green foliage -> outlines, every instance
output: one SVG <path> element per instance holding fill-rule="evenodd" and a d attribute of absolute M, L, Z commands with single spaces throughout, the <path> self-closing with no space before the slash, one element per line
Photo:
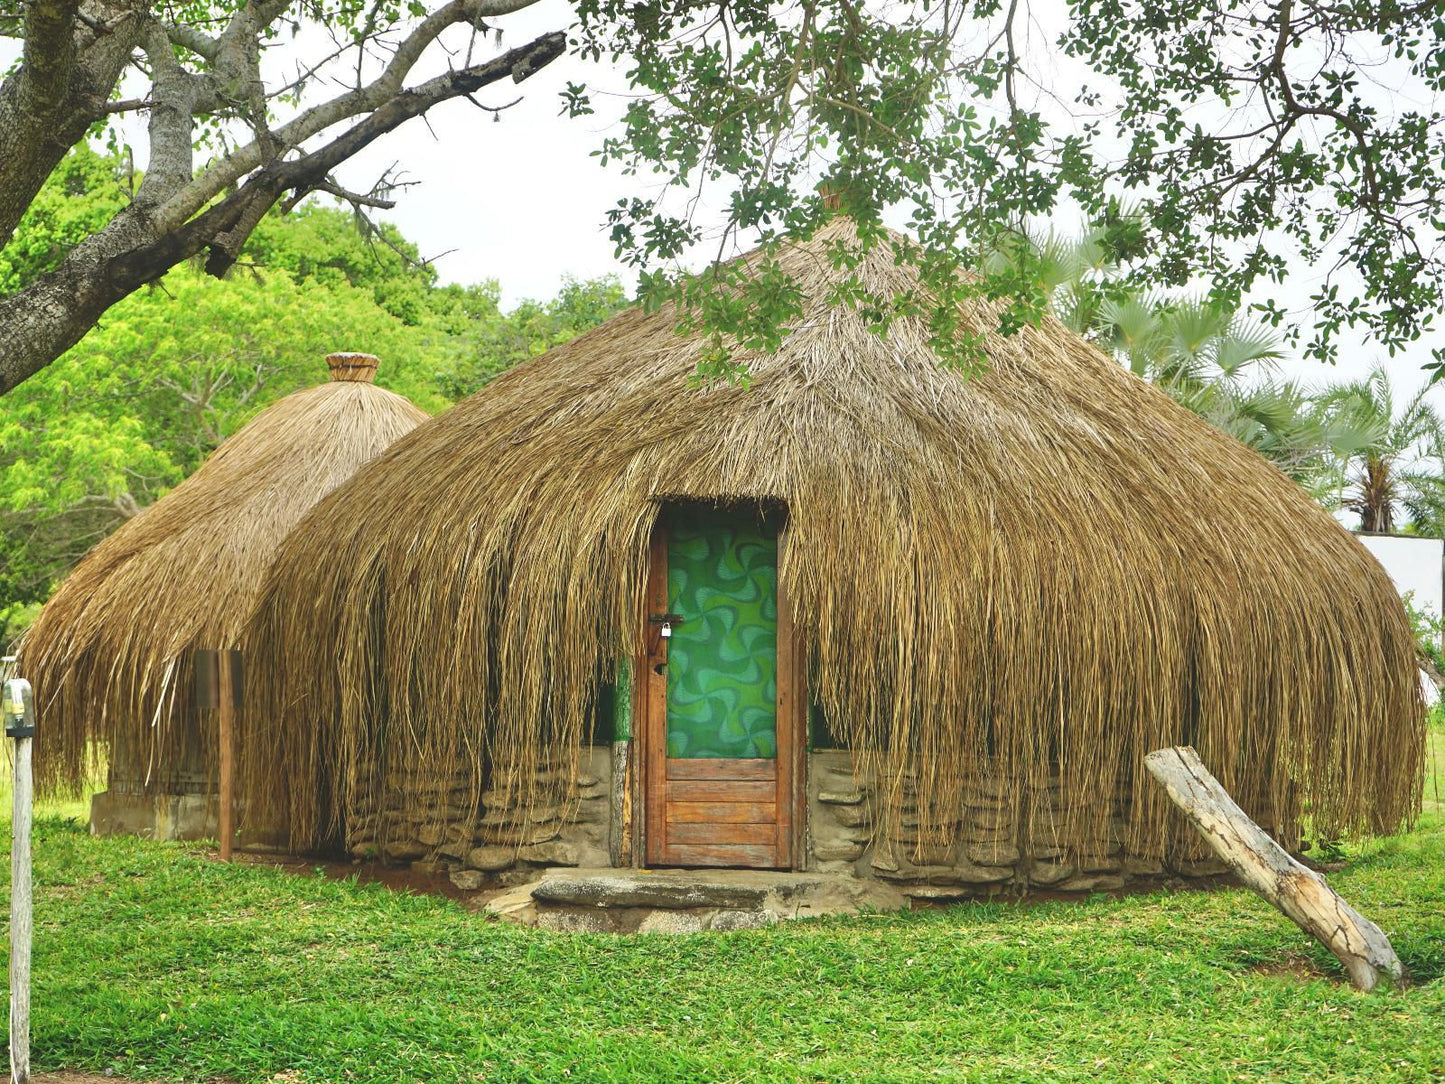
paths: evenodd
<path fill-rule="evenodd" d="M 129 173 L 117 159 L 100 155 L 84 143 L 72 149 L 58 166 L 23 216 L 11 241 L 0 250 L 0 297 L 20 290 L 59 264 L 71 248 L 104 226 L 129 200 Z"/>
<path fill-rule="evenodd" d="M 1445 635 L 1445 620 L 1428 606 L 1416 606 L 1413 592 L 1408 592 L 1402 597 L 1416 640 L 1418 653 L 1432 664 L 1438 674 L 1445 676 Z"/>
<path fill-rule="evenodd" d="M 56 581 L 95 542 L 194 470 L 222 441 L 272 401 L 326 379 L 323 355 L 338 349 L 364 349 L 382 357 L 378 382 L 434 413 L 508 367 L 599 323 L 627 303 L 618 280 L 569 281 L 550 303 L 524 302 L 513 314 L 500 311 L 498 285 L 437 287 L 435 272 L 391 225 L 360 232 L 355 217 L 332 207 L 309 207 L 263 220 L 241 265 L 219 282 L 188 266 L 175 269 L 154 287 L 123 299 L 75 348 L 7 396 L 0 426 L 0 613 L 46 599 Z M 55 264 L 65 249 L 111 215 L 125 196 L 120 163 L 80 147 L 51 179 L 0 261 L 0 288 L 17 288 Z"/>
<path fill-rule="evenodd" d="M 1445 1010 L 1445 816 L 1428 784 L 1424 818 L 1415 833 L 1351 845 L 1352 861 L 1330 881 L 1352 905 L 1386 929 L 1416 984 L 1404 993 L 1359 994 L 1348 986 L 1335 959 L 1257 896 L 1243 889 L 1164 891 L 1115 899 L 974 904 L 906 913 L 784 923 L 766 930 L 677 936 L 556 934 L 489 921 L 451 900 L 253 863 L 219 865 L 204 847 L 89 836 L 83 826 L 43 817 L 37 822 L 32 1056 L 37 1069 L 80 1068 L 138 1079 L 230 1080 L 245 1084 L 286 1079 L 384 1084 L 399 1081 L 839 1081 L 1427 1081 L 1445 1072 L 1439 1024 Z M 1437 778 L 1445 741 L 1433 734 Z"/>
<path fill-rule="evenodd" d="M 5 425 L 0 425 L 0 455 L 7 463 L 0 477 L 8 512 L 38 509 L 57 513 L 95 496 L 104 500 L 120 500 L 140 485 L 163 486 L 178 479 L 179 469 L 169 456 L 146 440 L 146 427 L 136 416 L 103 416 L 83 411 L 72 412 L 57 424 L 49 420 L 54 411 L 42 397 L 26 397 Z"/>
<path fill-rule="evenodd" d="M 283 216 L 273 212 L 257 227 L 246 247 L 246 260 L 267 271 L 286 271 L 296 283 L 316 283 L 329 286 L 345 284 L 370 292 L 377 306 L 413 327 L 425 322 L 432 309 L 436 270 L 422 261 L 419 251 L 392 224 L 373 225 L 367 218 L 312 204 Z"/>
<path fill-rule="evenodd" d="M 557 296 L 549 302 L 524 301 L 509 314 L 502 314 L 498 305 L 499 290 L 496 283 L 467 288 L 451 287 L 439 292 L 432 305 L 451 313 L 454 321 L 460 320 L 469 344 L 466 351 L 447 372 L 438 375 L 439 391 L 455 400 L 467 396 L 505 370 L 591 329 L 626 307 L 629 301 L 618 279 L 610 276 L 583 282 L 567 276 Z"/>
<path fill-rule="evenodd" d="M 661 184 L 612 208 L 609 219 L 619 258 L 642 270 L 643 301 L 678 300 L 713 343 L 711 367 L 724 376 L 732 343 L 767 348 L 795 322 L 804 299 L 768 260 L 692 277 L 670 273 L 692 245 L 704 240 L 723 253 L 735 236 L 759 233 L 766 247 L 783 231 L 812 232 L 829 214 L 813 185 L 819 178 L 861 225 L 861 247 L 885 242 L 875 227 L 884 208 L 902 208 L 921 245 L 902 258 L 918 263 L 935 298 L 926 302 L 853 283 L 846 300 L 876 317 L 880 332 L 900 312 L 921 307 L 947 360 L 966 366 L 978 361 L 974 344 L 953 334 L 953 302 L 968 295 L 1004 299 L 1004 331 L 1036 321 L 1047 300 L 1033 275 L 1017 262 L 993 265 L 979 281 L 960 277 L 984 253 L 1052 216 L 1081 209 L 1096 230 L 1097 243 L 1137 287 L 1191 288 L 1203 280 L 1216 312 L 1240 312 L 1250 291 L 1284 279 L 1293 265 L 1314 266 L 1338 246 L 1360 289 L 1326 276 L 1308 331 L 1270 300 L 1262 311 L 1307 356 L 1332 361 L 1342 329 L 1361 327 L 1390 350 L 1421 337 L 1445 300 L 1445 182 L 1445 116 L 1432 104 L 1445 82 L 1445 23 L 1430 4 L 1336 6 L 1319 0 L 1255 7 L 1199 2 L 1161 6 L 1137 0 L 1071 0 L 1050 48 L 1036 44 L 1032 15 L 1016 4 L 859 6 L 842 0 L 820 0 L 785 10 L 761 0 L 712 5 L 665 0 L 582 0 L 576 46 L 583 57 L 627 69 L 634 93 L 598 156 Z M 691 197 L 703 188 L 727 209 L 722 238 L 705 237 Z M 587 87 L 573 83 L 563 93 L 564 110 L 577 117 L 595 111 Z M 1392 94 L 1380 95 L 1369 74 L 1384 65 L 1392 76 Z"/>
<path fill-rule="evenodd" d="M 12 646 L 34 621 L 40 611 L 40 603 L 35 602 L 13 603 L 0 607 L 0 654 L 8 653 Z"/>

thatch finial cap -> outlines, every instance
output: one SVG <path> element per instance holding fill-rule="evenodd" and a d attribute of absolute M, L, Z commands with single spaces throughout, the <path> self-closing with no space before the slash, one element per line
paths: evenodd
<path fill-rule="evenodd" d="M 372 383 L 379 359 L 371 354 L 355 352 L 340 352 L 327 355 L 326 361 L 333 381 Z"/>
<path fill-rule="evenodd" d="M 836 180 L 824 180 L 815 188 L 822 201 L 824 208 L 829 211 L 840 211 L 844 209 L 844 189 L 842 183 Z"/>

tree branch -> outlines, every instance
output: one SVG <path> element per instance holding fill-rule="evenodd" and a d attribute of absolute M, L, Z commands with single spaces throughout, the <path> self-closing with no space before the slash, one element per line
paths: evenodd
<path fill-rule="evenodd" d="M 171 40 L 160 23 L 152 23 L 146 36 L 145 49 L 152 68 L 151 104 L 148 127 L 150 150 L 148 165 L 136 199 L 157 204 L 167 195 L 189 184 L 193 177 L 193 129 L 192 116 L 201 78 L 186 71 L 175 57 Z"/>
<path fill-rule="evenodd" d="M 537 0 L 452 0 L 425 18 L 399 45 L 382 73 L 373 81 L 313 107 L 269 133 L 281 155 L 336 124 L 375 109 L 401 92 L 405 79 L 427 48 L 449 27 L 515 11 L 533 4 Z M 270 156 L 260 141 L 253 141 L 208 166 L 190 186 L 170 199 L 160 213 L 162 222 L 173 225 L 183 222 L 242 177 L 261 166 Z M 479 70 L 471 66 L 461 71 Z"/>
<path fill-rule="evenodd" d="M 288 212 L 302 199 L 309 195 L 319 192 L 329 194 L 357 208 L 368 207 L 379 209 L 393 209 L 396 205 L 396 201 L 375 196 L 351 191 L 329 181 L 324 181 L 296 193 L 282 205 L 283 211 Z"/>
<path fill-rule="evenodd" d="M 219 47 L 217 40 L 194 27 L 181 24 L 165 24 L 164 28 L 167 35 L 172 42 L 208 60 L 214 61 Z"/>
<path fill-rule="evenodd" d="M 255 225 L 285 192 L 326 185 L 329 172 L 379 138 L 441 102 L 467 95 L 507 78 L 519 83 L 563 54 L 567 35 L 554 31 L 481 65 L 450 72 L 394 95 L 330 143 L 295 160 L 274 159 L 253 173 L 239 189 L 185 222 L 170 227 L 145 201 L 138 200 L 122 211 L 103 229 L 72 250 L 60 267 L 25 290 L 0 301 L 0 393 L 7 392 L 81 339 L 110 305 L 208 247 L 207 271 L 220 275 L 232 266 Z"/>

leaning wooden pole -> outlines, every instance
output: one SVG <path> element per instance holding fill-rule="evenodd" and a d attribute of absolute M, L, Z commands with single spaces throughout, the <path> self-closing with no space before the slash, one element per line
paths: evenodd
<path fill-rule="evenodd" d="M 218 653 L 218 697 L 219 795 L 218 826 L 220 859 L 224 862 L 232 861 L 234 836 L 233 815 L 233 802 L 235 711 L 233 663 L 233 651 L 223 650 Z"/>
<path fill-rule="evenodd" d="M 1405 970 L 1384 932 L 1349 906 L 1320 875 L 1299 863 L 1245 814 L 1203 764 L 1195 750 L 1186 746 L 1158 750 L 1145 756 L 1146 767 L 1218 855 L 1242 881 L 1324 945 L 1341 961 L 1355 988 L 1371 991 L 1383 980 L 1401 989 L 1407 981 Z"/>

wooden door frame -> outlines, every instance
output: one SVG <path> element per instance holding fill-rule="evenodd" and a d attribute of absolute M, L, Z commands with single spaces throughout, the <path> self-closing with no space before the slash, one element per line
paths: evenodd
<path fill-rule="evenodd" d="M 667 612 L 667 514 L 672 505 L 661 505 L 649 541 L 648 567 L 641 612 L 636 616 L 642 631 L 641 648 L 634 662 L 634 762 L 636 766 L 633 854 L 638 867 L 650 866 L 648 839 L 660 838 L 665 810 L 666 734 L 666 671 L 658 672 L 656 666 L 667 662 L 667 639 L 649 621 L 649 613 Z M 778 852 L 784 869 L 802 870 L 807 865 L 807 756 L 808 712 L 806 643 L 797 631 L 782 572 L 790 532 L 786 513 L 777 532 L 776 722 L 777 770 L 781 795 L 778 805 Z M 755 504 L 748 510 L 761 511 Z"/>

